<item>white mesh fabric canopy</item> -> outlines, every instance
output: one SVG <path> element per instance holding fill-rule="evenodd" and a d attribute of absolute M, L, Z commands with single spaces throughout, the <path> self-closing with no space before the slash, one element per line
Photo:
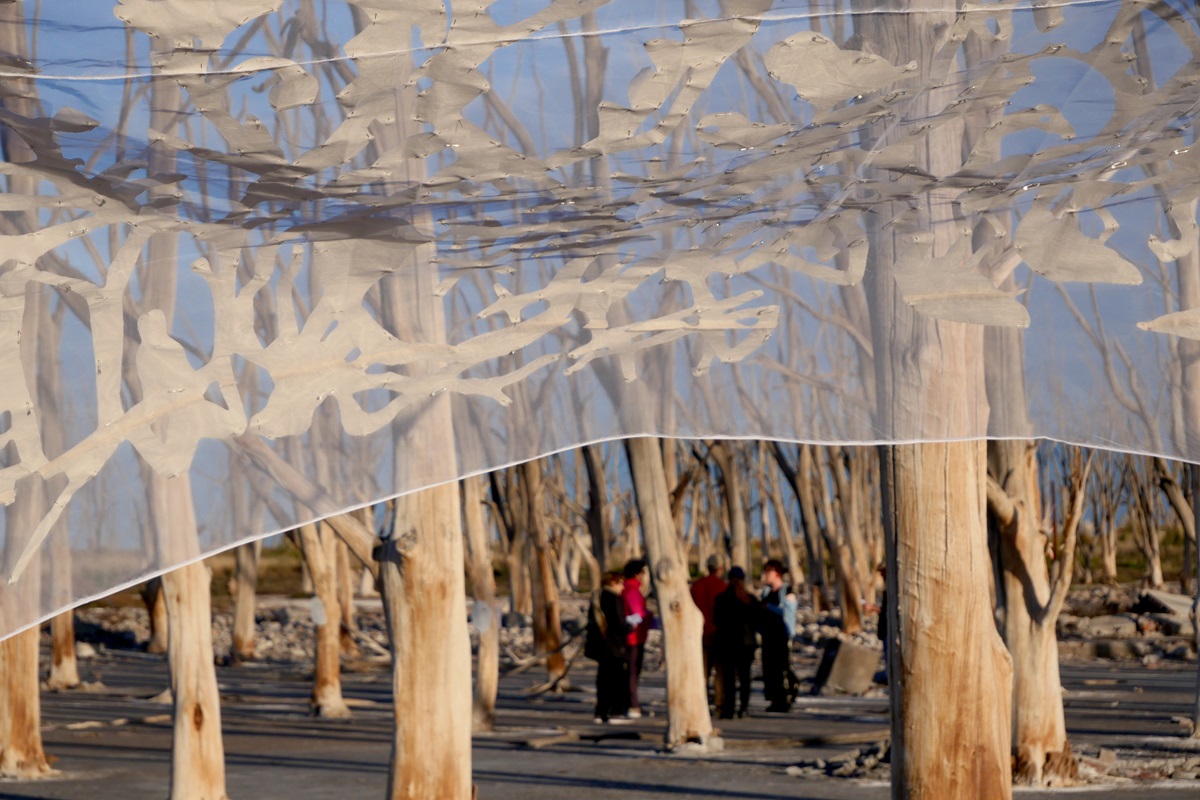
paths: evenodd
<path fill-rule="evenodd" d="M 1200 16 L 1189 3 L 1128 1 L 860 4 L 757 0 L 662 2 L 550 0 L 125 0 L 120 3 L 0 3 L 0 226 L 0 559 L 0 635 L 199 556 L 326 514 L 587 442 L 636 434 L 860 442 L 1031 435 L 1200 460 L 1186 372 L 1200 334 L 1200 154 L 1192 124 L 1200 97 Z M 923 317 L 1010 332 L 1005 413 L 988 413 L 986 397 L 950 380 L 923 391 L 965 394 L 972 411 L 951 421 L 909 396 L 875 396 L 884 365 L 875 279 Z M 914 29 L 932 37 L 920 59 L 898 58 Z"/>

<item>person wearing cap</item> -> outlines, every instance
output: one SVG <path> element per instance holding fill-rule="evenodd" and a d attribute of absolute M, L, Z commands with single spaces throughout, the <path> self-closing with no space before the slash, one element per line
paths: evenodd
<path fill-rule="evenodd" d="M 756 630 L 759 602 L 745 587 L 745 573 L 741 567 L 735 566 L 730 570 L 728 587 L 714 600 L 714 617 L 715 627 L 714 650 L 719 663 L 719 677 L 721 688 L 720 719 L 731 719 L 734 715 L 735 690 L 738 703 L 737 713 L 739 717 L 747 717 L 750 692 L 751 667 L 757 645 Z"/>
<path fill-rule="evenodd" d="M 704 672 L 706 687 L 713 670 L 718 668 L 713 650 L 716 631 L 714 619 L 714 604 L 717 596 L 725 590 L 727 585 L 725 580 L 721 578 L 721 559 L 717 554 L 709 555 L 706 564 L 708 574 L 697 579 L 690 587 L 691 597 L 703 615 L 704 621 L 702 639 Z M 721 707 L 721 681 L 718 677 L 715 689 L 717 707 Z"/>
<path fill-rule="evenodd" d="M 784 713 L 790 710 L 791 703 L 788 696 L 787 681 L 790 664 L 789 646 L 795 631 L 797 606 L 797 599 L 783 579 L 787 569 L 778 559 L 770 559 L 764 564 L 762 578 L 764 585 L 761 597 L 760 631 L 762 642 L 762 661 L 764 693 L 769 704 L 766 710 L 772 713 Z"/>

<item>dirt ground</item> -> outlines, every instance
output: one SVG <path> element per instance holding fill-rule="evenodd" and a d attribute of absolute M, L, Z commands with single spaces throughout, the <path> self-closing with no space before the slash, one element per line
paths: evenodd
<path fill-rule="evenodd" d="M 474 740 L 474 773 L 483 800 L 560 800 L 564 798 L 702 798 L 736 800 L 887 798 L 886 781 L 794 776 L 786 768 L 818 759 L 834 761 L 887 735 L 887 698 L 803 697 L 789 715 L 767 716 L 757 685 L 750 719 L 723 722 L 726 752 L 693 757 L 660 753 L 658 746 L 664 724 L 665 691 L 662 672 L 646 675 L 642 704 L 657 715 L 626 726 L 593 726 L 591 716 L 593 670 L 582 661 L 571 674 L 579 690 L 530 700 L 526 691 L 545 678 L 539 667 L 501 680 L 499 731 Z M 391 724 L 389 679 L 383 664 L 363 666 L 344 680 L 356 716 L 347 722 L 318 720 L 308 715 L 308 667 L 294 663 L 256 663 L 236 668 L 219 667 L 230 798 L 282 798 L 383 797 L 385 788 Z M 166 796 L 169 769 L 170 707 L 147 700 L 167 687 L 163 658 L 134 651 L 101 649 L 97 657 L 81 662 L 85 680 L 104 683 L 97 691 L 43 695 L 44 739 L 59 774 L 38 782 L 0 782 L 0 800 L 102 800 Z M 1080 662 L 1063 664 L 1069 729 L 1076 751 L 1123 759 L 1134 755 L 1148 763 L 1183 765 L 1200 756 L 1200 742 L 1189 744 L 1174 718 L 1189 713 L 1195 684 L 1195 665 Z M 1199 797 L 1197 780 L 1108 779 L 1075 789 L 1019 793 L 1021 797 L 1038 798 L 1083 792 L 1096 798 L 1151 800 Z"/>

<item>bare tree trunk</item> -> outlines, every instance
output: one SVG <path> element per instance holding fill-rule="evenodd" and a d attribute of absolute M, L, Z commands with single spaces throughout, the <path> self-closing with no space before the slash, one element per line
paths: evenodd
<path fill-rule="evenodd" d="M 49 774 L 51 770 L 44 753 L 40 729 L 40 699 L 38 681 L 38 651 L 40 632 L 36 626 L 0 641 L 0 717 L 0 778 L 35 778 Z"/>
<path fill-rule="evenodd" d="M 476 476 L 462 481 L 465 531 L 467 538 L 469 571 L 476 610 L 473 614 L 479 633 L 479 646 L 477 658 L 473 710 L 473 726 L 475 731 L 491 731 L 495 724 L 499 671 L 499 610 L 495 597 L 495 582 L 487 530 L 483 513 L 483 496 L 482 477 Z"/>
<path fill-rule="evenodd" d="M 827 477 L 821 474 L 815 485 L 816 490 L 821 499 L 823 517 L 826 524 L 820 529 L 830 555 L 837 584 L 842 615 L 842 629 L 847 635 L 862 631 L 862 588 L 859 584 L 845 526 L 836 521 Z M 839 470 L 833 451 L 826 449 L 830 470 Z"/>
<path fill-rule="evenodd" d="M 742 567 L 749 572 L 752 565 L 749 543 L 748 521 L 741 488 L 741 477 L 738 472 L 734 450 L 728 442 L 720 441 L 712 444 L 710 450 L 719 467 L 722 476 L 721 485 L 729 520 L 731 539 L 730 554 L 734 564 Z"/>
<path fill-rule="evenodd" d="M 1067 738 L 1059 664 L 1056 626 L 1058 614 L 1052 603 L 1053 588 L 1046 563 L 1046 536 L 1042 533 L 1035 442 L 1020 440 L 994 440 L 988 442 L 989 471 L 994 481 L 989 488 L 990 522 L 995 531 L 995 553 L 1000 575 L 996 588 L 996 609 L 1000 630 L 1013 661 L 1012 740 L 1015 782 L 1025 785 L 1057 785 L 1075 780 L 1079 773 Z M 1072 563 L 1060 562 L 1060 569 L 1068 570 L 1063 579 L 1069 584 Z M 1005 476 L 1003 487 L 993 476 Z"/>
<path fill-rule="evenodd" d="M 982 441 L 888 446 L 881 453 L 885 471 L 885 520 L 889 528 L 888 610 L 891 635 L 889 664 L 893 721 L 893 796 L 897 798 L 1011 798 L 1010 746 L 1011 664 L 994 627 L 988 589 L 989 573 L 983 510 L 985 451 Z"/>
<path fill-rule="evenodd" d="M 448 483 L 397 499 L 397 531 L 383 542 L 380 553 L 380 578 L 393 654 L 393 690 L 396 714 L 388 794 L 389 800 L 467 800 L 472 797 L 471 770 L 471 697 L 465 689 L 471 682 L 469 642 L 466 625 L 461 520 L 457 483 Z"/>
<path fill-rule="evenodd" d="M 163 575 L 162 590 L 169 619 L 169 659 L 174 708 L 170 799 L 175 800 L 222 800 L 226 798 L 224 757 L 220 713 L 220 702 L 214 669 L 211 630 L 210 572 L 202 562 L 197 561 Z M 189 517 L 192 513 L 189 490 L 185 490 L 188 505 L 183 507 Z M 167 480 L 187 481 L 186 477 Z"/>
<path fill-rule="evenodd" d="M 256 632 L 256 619 L 255 615 L 257 578 L 261 548 L 261 539 L 235 547 L 234 600 L 234 622 L 230 657 L 232 664 L 256 658 L 255 636 Z"/>
<path fill-rule="evenodd" d="M 773 443 L 772 452 L 778 465 L 783 472 L 801 508 L 801 525 L 808 558 L 808 567 L 811 595 L 814 612 L 829 609 L 829 603 L 825 595 L 824 566 L 820 548 L 821 537 L 814 502 L 811 480 L 813 466 L 812 445 L 801 445 L 798 465 L 794 467 L 784 454 L 781 445 Z"/>
<path fill-rule="evenodd" d="M 357 658 L 362 654 L 355 640 L 354 634 L 357 629 L 354 599 L 355 581 L 349 550 L 344 541 L 338 538 L 336 544 L 336 578 L 339 607 L 341 612 L 339 634 L 341 655 L 347 658 Z"/>
<path fill-rule="evenodd" d="M 1193 548 L 1193 555 L 1194 561 L 1193 566 L 1195 578 L 1196 594 L 1193 604 L 1193 622 L 1195 641 L 1198 653 L 1200 653 L 1200 536 L 1198 536 L 1196 544 Z M 1192 725 L 1191 738 L 1200 739 L 1200 669 L 1197 669 L 1196 680 L 1196 688 L 1192 718 Z M 1190 469 L 1191 491 L 1194 504 L 1200 499 L 1200 469 L 1193 465 Z M 1200 535 L 1200 525 L 1196 530 Z M 1200 399 L 1200 392 L 1198 392 L 1198 399 Z"/>
<path fill-rule="evenodd" d="M 601 446 L 596 443 L 583 447 L 583 453 L 587 476 L 588 490 L 588 503 L 586 520 L 592 543 L 592 552 L 602 572 L 610 568 L 610 553 L 611 535 L 609 519 L 606 513 L 607 493 L 606 477 L 604 473 Z"/>
<path fill-rule="evenodd" d="M 168 649 L 168 622 L 166 602 L 163 596 L 162 579 L 158 577 L 146 582 L 141 589 L 141 596 L 146 607 L 149 619 L 150 637 L 146 647 L 146 652 L 154 654 L 166 653 Z"/>
<path fill-rule="evenodd" d="M 74 610 L 69 610 L 56 615 L 51 622 L 51 663 L 49 675 L 43 686 L 50 691 L 61 691 L 77 687 L 81 682 L 78 669 L 75 646 Z"/>
<path fill-rule="evenodd" d="M 789 572 L 791 585 L 798 594 L 805 585 L 805 576 L 796 544 L 792 527 L 783 499 L 777 471 L 768 469 L 766 461 L 765 443 L 763 443 L 759 459 L 762 490 L 767 493 L 776 517 L 779 537 Z M 765 505 L 762 513 L 768 513 Z"/>
<path fill-rule="evenodd" d="M 37 778 L 50 772 L 40 733 L 39 630 L 37 625 L 0 642 L 0 777 Z M 7 524 L 0 561 L 8 568 L 26 543 L 17 541 L 17 532 L 33 531 L 47 503 L 41 486 L 5 510 Z M 0 3 L 0 58 L 13 63 L 32 63 L 23 3 Z M 47 366 L 57 362 L 58 354 L 29 351 L 39 346 L 46 310 L 45 301 L 26 292 L 27 304 L 19 323 L 27 332 L 31 323 L 35 336 L 16 337 L 17 343 L 8 340 L 6 347 L 20 346 L 23 364 L 29 365 L 40 361 Z M 5 112 L 27 118 L 38 117 L 35 89 L 31 81 L 7 78 L 0 106 Z M 20 583 L 12 588 L 5 586 L 0 592 L 11 591 L 15 606 L 30 602 L 40 594 L 40 565 L 36 560 L 27 568 Z M 0 159 L 13 163 L 32 162 L 36 157 L 20 135 L 7 135 L 0 150 Z M 27 234 L 37 227 L 35 213 L 28 211 L 17 214 L 6 213 L 0 221 L 0 235 Z M 37 194 L 37 179 L 10 173 L 2 188 L 19 196 Z M 0 454 L 0 465 L 11 466 L 7 451 Z M 46 455 L 53 457 L 59 454 L 49 450 Z M 22 380 L 7 375 L 6 380 Z"/>
<path fill-rule="evenodd" d="M 668 749 L 695 742 L 704 747 L 719 747 L 715 738 L 709 711 L 701 642 L 704 618 L 690 597 L 687 565 L 682 558 L 680 545 L 671 513 L 670 496 L 662 463 L 662 453 L 655 439 L 642 437 L 627 440 L 626 445 L 638 511 L 642 522 L 643 534 L 652 582 L 662 620 L 667 679 L 668 723 L 664 741 Z"/>
<path fill-rule="evenodd" d="M 997 632 L 992 615 L 985 513 L 986 448 L 983 441 L 961 441 L 987 433 L 982 326 L 933 319 L 918 313 L 900 294 L 896 267 L 903 259 L 923 270 L 948 253 L 961 234 L 944 212 L 958 197 L 951 188 L 925 191 L 917 205 L 882 206 L 868 219 L 869 247 L 865 285 L 871 306 L 879 426 L 894 438 L 925 443 L 885 445 L 880 450 L 888 574 L 889 665 L 892 714 L 892 794 L 897 800 L 913 798 L 1006 800 L 1011 797 L 1011 662 Z M 878 149 L 916 129 L 953 99 L 954 88 L 932 73 L 935 56 L 948 44 L 958 7 L 949 0 L 938 0 L 912 15 L 908 3 L 875 4 L 854 23 L 866 49 L 896 64 L 913 63 L 913 84 L 933 85 L 905 109 L 905 117 L 879 129 L 884 139 L 870 143 Z M 950 121 L 928 132 L 915 152 L 918 166 L 935 176 L 952 174 L 962 166 L 963 123 Z M 919 213 L 929 226 L 921 238 L 890 224 L 903 213 Z"/>
<path fill-rule="evenodd" d="M 561 650 L 561 620 L 558 591 L 550 559 L 550 547 L 546 515 L 544 486 L 540 460 L 521 464 L 521 478 L 525 484 L 525 496 L 528 509 L 526 517 L 534 563 L 531 570 L 532 577 L 533 627 L 537 652 L 547 654 L 547 668 L 549 680 L 556 681 L 566 673 L 566 662 Z"/>
<path fill-rule="evenodd" d="M 306 524 L 300 528 L 299 536 L 305 561 L 313 578 L 315 592 L 312 617 L 316 627 L 316 649 L 314 679 L 311 700 L 315 715 L 328 718 L 348 718 L 352 714 L 343 699 L 340 676 L 340 659 L 341 651 L 340 634 L 341 610 L 337 594 L 336 571 L 336 537 L 331 527 L 324 522 L 317 524 Z"/>
<path fill-rule="evenodd" d="M 1105 582 L 1114 584 L 1117 580 L 1117 556 L 1116 529 L 1114 525 L 1108 524 L 1100 530 L 1102 558 L 1102 569 Z"/>

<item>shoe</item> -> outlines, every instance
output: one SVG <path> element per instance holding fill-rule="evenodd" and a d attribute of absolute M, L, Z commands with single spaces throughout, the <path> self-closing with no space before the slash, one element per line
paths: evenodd
<path fill-rule="evenodd" d="M 601 717 L 598 716 L 593 718 L 593 724 L 599 725 L 604 724 L 609 721 Z"/>
<path fill-rule="evenodd" d="M 641 710 L 637 708 L 632 708 L 627 711 L 626 717 L 631 720 L 639 719 L 643 716 Z"/>
<path fill-rule="evenodd" d="M 613 717 L 608 720 L 608 724 L 613 725 L 625 725 L 632 724 L 635 720 L 625 717 Z"/>
<path fill-rule="evenodd" d="M 737 712 L 737 719 L 747 719 L 751 717 L 747 709 L 742 709 Z"/>
<path fill-rule="evenodd" d="M 774 703 L 765 708 L 767 713 L 786 713 L 790 712 L 790 707 L 784 704 Z"/>

